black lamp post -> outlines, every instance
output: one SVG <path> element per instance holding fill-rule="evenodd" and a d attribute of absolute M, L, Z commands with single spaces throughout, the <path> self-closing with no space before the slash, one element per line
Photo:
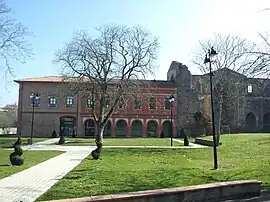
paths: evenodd
<path fill-rule="evenodd" d="M 30 95 L 30 99 L 32 99 L 32 114 L 31 127 L 31 131 L 30 142 L 31 140 L 30 144 L 32 145 L 33 132 L 34 120 L 34 113 L 36 102 L 39 98 L 39 97 L 38 93 L 33 93 Z"/>
<path fill-rule="evenodd" d="M 172 94 L 169 98 L 171 113 L 171 118 L 170 116 L 171 119 L 170 124 L 171 122 L 171 126 L 170 130 L 171 134 L 171 146 L 173 146 L 173 119 L 172 121 L 173 117 L 173 115 L 172 117 L 173 113 L 172 115 L 173 109 L 174 96 Z"/>
<path fill-rule="evenodd" d="M 217 55 L 217 53 L 212 46 L 211 48 L 208 52 L 205 57 L 204 64 L 209 63 L 210 79 L 210 88 L 211 102 L 212 120 L 212 125 L 213 141 L 214 165 L 214 169 L 216 169 L 218 168 L 217 151 L 216 139 L 215 130 L 215 125 L 214 108 L 213 91 L 212 76 L 213 76 L 211 64 L 211 58 L 216 55 Z"/>

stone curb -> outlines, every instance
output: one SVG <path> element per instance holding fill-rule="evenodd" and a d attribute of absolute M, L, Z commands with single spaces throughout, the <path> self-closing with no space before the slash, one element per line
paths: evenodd
<path fill-rule="evenodd" d="M 237 181 L 223 182 L 191 186 L 175 188 L 161 189 L 152 190 L 135 192 L 131 192 L 120 194 L 116 194 L 101 196 L 91 196 L 82 198 L 78 198 L 58 200 L 46 201 L 49 202 L 102 202 L 116 201 L 129 202 L 129 201 L 136 202 L 144 202 L 157 201 L 155 202 L 168 201 L 172 202 L 181 201 L 200 201 L 213 200 L 218 201 L 222 200 L 237 199 L 244 197 L 249 197 L 260 196 L 261 192 L 261 182 L 254 180 L 245 180 L 241 181 Z"/>

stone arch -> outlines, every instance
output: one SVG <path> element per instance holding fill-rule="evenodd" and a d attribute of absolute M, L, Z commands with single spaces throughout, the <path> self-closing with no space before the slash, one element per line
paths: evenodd
<path fill-rule="evenodd" d="M 147 136 L 150 137 L 158 137 L 158 122 L 155 120 L 151 120 L 147 122 Z"/>
<path fill-rule="evenodd" d="M 162 132 L 164 133 L 164 137 L 171 137 L 171 122 L 168 120 L 167 120 L 163 122 L 162 127 Z"/>
<path fill-rule="evenodd" d="M 270 113 L 266 113 L 265 115 L 264 113 L 263 120 L 263 132 L 270 132 Z"/>
<path fill-rule="evenodd" d="M 119 119 L 121 120 L 117 120 L 116 125 L 116 137 L 126 137 L 127 133 L 127 121 L 123 119 Z"/>
<path fill-rule="evenodd" d="M 84 128 L 85 127 L 84 131 L 84 135 L 90 137 L 95 137 L 95 124 L 93 119 L 89 119 L 85 120 Z"/>
<path fill-rule="evenodd" d="M 246 117 L 246 131 L 249 132 L 255 132 L 256 128 L 257 128 L 256 117 L 253 112 L 249 112 Z"/>
<path fill-rule="evenodd" d="M 61 117 L 60 118 L 60 133 L 62 132 L 67 136 L 71 136 L 76 135 L 76 118 L 72 116 L 63 116 Z"/>
<path fill-rule="evenodd" d="M 142 132 L 143 124 L 141 120 L 135 120 L 133 121 L 132 122 L 132 137 L 142 137 Z"/>
<path fill-rule="evenodd" d="M 108 120 L 104 129 L 103 136 L 106 137 L 111 137 L 112 133 L 112 125 L 110 120 Z"/>

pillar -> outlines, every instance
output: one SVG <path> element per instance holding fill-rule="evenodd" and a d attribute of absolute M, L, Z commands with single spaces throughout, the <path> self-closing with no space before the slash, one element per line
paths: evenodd
<path fill-rule="evenodd" d="M 147 124 L 143 123 L 142 128 L 142 137 L 147 137 L 148 136 L 147 131 Z"/>
<path fill-rule="evenodd" d="M 127 137 L 132 137 L 132 124 L 128 123 L 127 124 Z"/>
<path fill-rule="evenodd" d="M 111 137 L 116 137 L 116 125 L 115 120 L 114 118 L 111 122 Z"/>
<path fill-rule="evenodd" d="M 157 128 L 157 132 L 159 134 L 157 134 L 158 136 L 159 138 L 162 131 L 163 127 L 162 129 L 162 123 L 160 119 L 158 122 Z"/>

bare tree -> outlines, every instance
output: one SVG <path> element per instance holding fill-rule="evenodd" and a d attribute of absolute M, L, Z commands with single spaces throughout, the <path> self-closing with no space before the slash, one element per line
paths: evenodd
<path fill-rule="evenodd" d="M 213 80 L 214 96 L 215 108 L 217 115 L 218 135 L 220 132 L 220 128 L 223 120 L 223 124 L 229 124 L 233 119 L 236 107 L 235 105 L 235 101 L 241 94 L 245 93 L 246 88 L 247 84 L 246 81 L 253 75 L 251 70 L 253 70 L 254 66 L 254 54 L 250 53 L 255 49 L 255 44 L 245 39 L 235 36 L 227 35 L 229 36 L 223 36 L 219 34 L 215 34 L 213 38 L 209 40 L 199 42 L 200 47 L 194 58 L 193 63 L 198 66 L 203 73 L 209 73 L 209 64 L 203 64 L 204 59 L 207 52 L 213 45 L 218 54 L 213 60 L 212 68 L 214 73 Z M 208 74 L 206 74 L 206 79 L 209 78 Z"/>
<path fill-rule="evenodd" d="M 270 38 L 269 40 L 270 33 L 266 32 L 264 33 L 259 33 L 259 37 L 261 38 L 262 42 L 260 45 L 261 46 L 256 48 L 258 49 L 251 51 L 250 54 L 254 54 L 255 58 L 254 61 L 254 67 L 250 73 L 256 76 L 256 77 L 269 78 L 270 76 Z"/>
<path fill-rule="evenodd" d="M 25 62 L 25 60 L 31 56 L 31 51 L 30 47 L 25 38 L 27 36 L 30 34 L 25 26 L 20 23 L 16 21 L 10 17 L 11 9 L 7 7 L 7 6 L 3 0 L 0 0 L 0 61 L 1 59 L 0 69 L 6 73 L 7 74 L 14 75 L 13 73 L 13 69 L 11 66 L 11 62 L 12 60 L 16 60 L 21 62 Z"/>
<path fill-rule="evenodd" d="M 65 82 L 71 83 L 69 90 L 75 94 L 79 94 L 83 97 L 87 97 L 91 100 L 92 108 L 92 115 L 95 125 L 96 141 L 97 147 L 96 154 L 100 154 L 102 143 L 104 127 L 118 105 L 125 105 L 129 99 L 131 94 L 138 96 L 146 89 L 147 82 L 143 82 L 147 75 L 152 74 L 156 67 L 155 63 L 157 58 L 158 39 L 142 28 L 138 26 L 132 27 L 113 25 L 105 25 L 96 29 L 100 34 L 97 38 L 90 37 L 84 30 L 75 34 L 73 40 L 69 43 L 61 50 L 57 52 L 55 61 L 61 64 L 62 74 L 65 78 Z"/>

